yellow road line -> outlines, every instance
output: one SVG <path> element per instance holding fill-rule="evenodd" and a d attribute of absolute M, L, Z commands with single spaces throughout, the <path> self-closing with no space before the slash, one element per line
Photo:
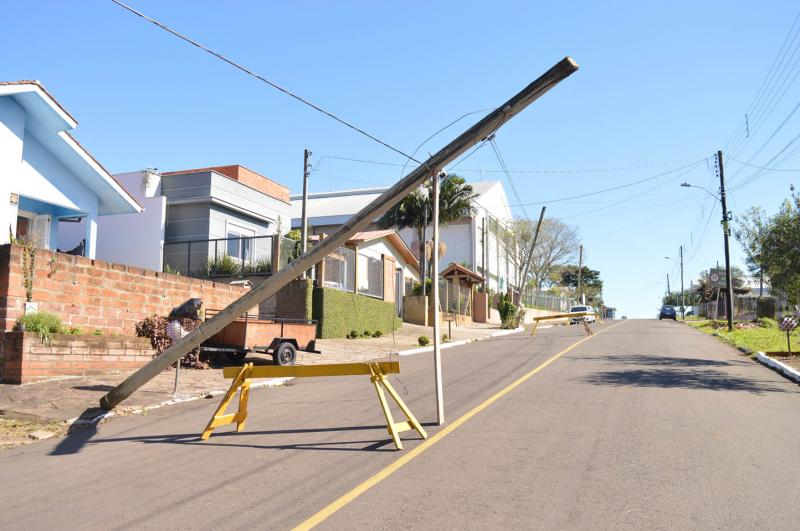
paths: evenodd
<path fill-rule="evenodd" d="M 312 529 L 371 488 L 376 485 L 419 455 L 434 445 L 463 424 L 555 361 L 578 346 L 596 336 L 596 334 L 584 338 L 566 348 L 496 393 L 420 444 L 321 510 L 298 525 L 294 529 L 299 531 Z M 598 332 L 599 334 L 622 323 L 617 323 Z"/>

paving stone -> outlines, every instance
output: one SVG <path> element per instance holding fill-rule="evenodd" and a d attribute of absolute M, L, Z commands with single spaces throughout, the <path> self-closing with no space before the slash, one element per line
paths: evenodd
<path fill-rule="evenodd" d="M 43 430 L 38 430 L 28 434 L 28 438 L 35 440 L 42 440 L 51 438 L 55 436 L 55 433 L 49 431 Z"/>

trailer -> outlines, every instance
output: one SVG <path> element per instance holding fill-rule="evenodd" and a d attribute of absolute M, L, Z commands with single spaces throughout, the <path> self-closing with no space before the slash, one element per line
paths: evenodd
<path fill-rule="evenodd" d="M 210 353 L 227 355 L 229 360 L 236 363 L 242 363 L 249 352 L 254 352 L 271 355 L 275 365 L 286 366 L 295 364 L 298 350 L 315 353 L 320 353 L 316 348 L 316 321 L 310 320 L 263 317 L 245 314 L 226 325 L 223 329 L 200 345 L 201 350 Z M 215 316 L 220 311 L 208 309 L 206 313 L 206 319 Z"/>

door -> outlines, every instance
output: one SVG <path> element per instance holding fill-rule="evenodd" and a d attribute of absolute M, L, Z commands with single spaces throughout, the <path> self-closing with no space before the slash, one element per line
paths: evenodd
<path fill-rule="evenodd" d="M 34 244 L 38 247 L 44 249 L 49 249 L 50 245 L 51 215 L 36 215 L 33 219 L 33 230 Z"/>

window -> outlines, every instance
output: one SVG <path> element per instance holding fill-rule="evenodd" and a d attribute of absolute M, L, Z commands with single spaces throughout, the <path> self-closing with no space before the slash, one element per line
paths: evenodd
<path fill-rule="evenodd" d="M 250 262 L 252 259 L 252 248 L 253 238 L 255 234 L 253 230 L 241 227 L 228 223 L 226 234 L 227 242 L 226 251 L 227 255 L 241 262 Z"/>

